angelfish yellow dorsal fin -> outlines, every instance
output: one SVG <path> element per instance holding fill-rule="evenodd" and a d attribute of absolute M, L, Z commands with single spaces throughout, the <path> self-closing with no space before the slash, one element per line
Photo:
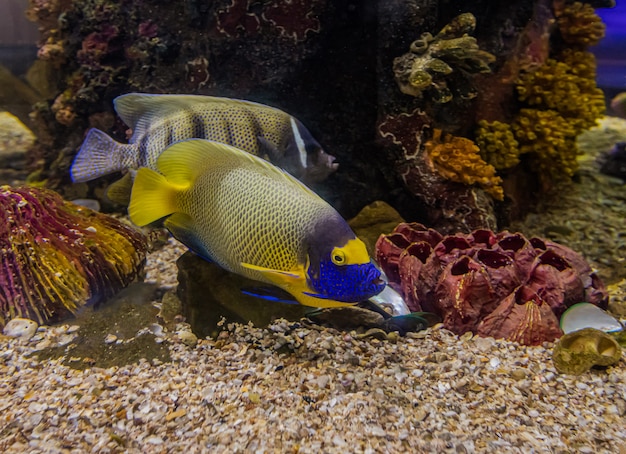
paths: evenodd
<path fill-rule="evenodd" d="M 186 188 L 192 185 L 198 176 L 207 166 L 207 161 L 212 161 L 212 157 L 209 151 L 212 146 L 219 146 L 219 144 L 199 139 L 190 139 L 173 144 L 164 150 L 158 158 L 156 164 L 158 169 L 167 179 L 172 184 L 181 188 Z"/>

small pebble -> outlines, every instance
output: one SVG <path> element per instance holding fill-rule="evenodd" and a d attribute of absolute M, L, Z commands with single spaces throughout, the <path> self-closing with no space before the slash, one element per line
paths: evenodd
<path fill-rule="evenodd" d="M 34 336 L 38 328 L 38 324 L 34 321 L 29 319 L 21 318 L 14 318 L 8 322 L 5 326 L 3 330 L 4 335 L 22 340 L 28 340 Z"/>
<path fill-rule="evenodd" d="M 184 330 L 185 331 L 179 331 L 176 333 L 181 342 L 186 345 L 192 348 L 196 346 L 198 342 L 198 338 L 197 337 L 193 332 Z"/>
<path fill-rule="evenodd" d="M 514 368 L 510 373 L 511 377 L 518 381 L 521 380 L 525 379 L 527 375 L 525 370 L 524 370 L 520 368 Z"/>

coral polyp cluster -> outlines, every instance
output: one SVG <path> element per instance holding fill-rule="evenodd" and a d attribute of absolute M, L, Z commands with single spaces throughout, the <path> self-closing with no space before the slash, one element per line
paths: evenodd
<path fill-rule="evenodd" d="M 578 169 L 576 138 L 583 130 L 592 127 L 605 111 L 604 95 L 595 83 L 595 59 L 589 52 L 566 50 L 560 56 L 561 61 L 552 58 L 535 70 L 522 74 L 517 83 L 518 98 L 529 107 L 521 109 L 512 126 L 516 138 L 520 144 L 520 154 L 530 153 L 536 169 L 542 177 L 558 180 L 564 176 L 570 177 Z"/>
<path fill-rule="evenodd" d="M 489 122 L 480 120 L 476 132 L 476 143 L 480 150 L 480 154 L 484 161 L 491 165 L 498 170 L 507 169 L 513 167 L 519 163 L 519 144 L 515 137 L 510 124 L 497 121 Z"/>
<path fill-rule="evenodd" d="M 425 152 L 439 174 L 447 179 L 469 185 L 477 184 L 493 197 L 498 200 L 503 200 L 502 179 L 496 175 L 496 170 L 492 165 L 488 164 L 481 158 L 478 147 L 469 139 L 448 134 L 443 135 L 441 130 L 436 129 L 432 139 L 425 143 Z"/>
<path fill-rule="evenodd" d="M 577 132 L 570 122 L 553 110 L 522 109 L 513 124 L 512 128 L 520 144 L 519 154 L 529 154 L 535 171 L 540 175 L 552 179 L 559 179 L 564 176 L 571 177 L 578 168 L 577 157 L 577 150 L 575 142 Z"/>
<path fill-rule="evenodd" d="M 603 114 L 605 105 L 603 92 L 596 85 L 595 80 L 596 66 L 594 56 L 588 52 L 568 50 L 559 56 L 561 61 L 554 59 L 548 59 L 546 63 L 534 71 L 524 73 L 519 79 L 517 85 L 518 98 L 529 106 L 544 110 L 552 110 L 570 121 L 574 125 L 576 134 L 593 126 L 598 118 Z"/>
<path fill-rule="evenodd" d="M 529 44 L 509 61 L 505 73 L 507 84 L 512 83 L 518 103 L 514 112 L 507 113 L 485 110 L 483 117 L 490 121 L 479 121 L 475 132 L 476 142 L 481 149 L 481 156 L 499 170 L 511 168 L 517 164 L 523 154 L 544 187 L 549 187 L 555 182 L 571 177 L 578 170 L 576 137 L 584 131 L 594 126 L 605 111 L 604 93 L 596 85 L 596 64 L 594 55 L 585 49 L 590 45 L 597 43 L 604 34 L 604 24 L 591 6 L 577 2 L 572 4 L 554 2 L 553 9 L 546 9 L 544 5 L 537 10 L 538 17 L 534 22 L 543 24 L 541 28 L 530 27 L 525 37 Z M 494 121 L 505 117 L 509 122 Z M 548 45 L 551 41 L 554 45 L 551 50 Z"/>
<path fill-rule="evenodd" d="M 537 345 L 560 337 L 559 318 L 569 306 L 584 301 L 606 308 L 607 294 L 603 284 L 579 254 L 559 244 L 537 238 L 528 239 L 519 233 L 501 232 L 497 233 L 487 230 L 477 230 L 469 234 L 442 235 L 417 223 L 397 225 L 391 234 L 381 235 L 376 244 L 376 257 L 393 287 L 401 293 L 411 310 L 434 312 L 442 318 L 445 327 L 458 334 L 469 331 L 479 335 L 506 339 L 528 345 Z"/>
<path fill-rule="evenodd" d="M 17 317 L 28 318 L 41 323 L 58 321 L 70 316 L 85 304 L 96 304 L 110 297 L 129 284 L 142 269 L 147 249 L 147 241 L 143 234 L 131 227 L 113 218 L 63 200 L 56 192 L 31 187 L 13 188 L 3 185 L 0 189 L 0 249 L 1 253 L 0 280 L 0 326 L 4 326 L 10 319 Z"/>
<path fill-rule="evenodd" d="M 396 81 L 401 91 L 412 96 L 420 97 L 427 91 L 434 101 L 440 103 L 449 102 L 453 97 L 453 92 L 448 85 L 447 79 L 454 73 L 460 76 L 483 72 L 490 72 L 489 64 L 496 60 L 493 55 L 480 49 L 475 38 L 468 35 L 475 30 L 476 18 L 470 13 L 465 13 L 456 17 L 435 36 L 427 32 L 422 35 L 410 45 L 410 52 L 395 59 L 393 65 Z M 462 98 L 472 98 L 475 94 L 466 80 L 454 88 Z"/>
<path fill-rule="evenodd" d="M 560 34 L 564 41 L 570 45 L 576 45 L 585 47 L 596 45 L 605 36 L 605 25 L 597 14 L 592 6 L 587 3 L 575 2 L 565 6 L 557 15 L 557 23 Z"/>

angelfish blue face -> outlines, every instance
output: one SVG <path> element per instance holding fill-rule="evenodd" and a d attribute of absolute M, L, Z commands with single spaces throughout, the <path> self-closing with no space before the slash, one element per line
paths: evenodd
<path fill-rule="evenodd" d="M 371 261 L 363 264 L 354 264 L 338 265 L 331 259 L 320 261 L 318 273 L 314 273 L 309 268 L 308 277 L 308 281 L 311 288 L 315 290 L 316 296 L 343 302 L 358 302 L 366 300 L 379 293 L 383 290 L 386 284 L 381 278 L 381 273 Z"/>

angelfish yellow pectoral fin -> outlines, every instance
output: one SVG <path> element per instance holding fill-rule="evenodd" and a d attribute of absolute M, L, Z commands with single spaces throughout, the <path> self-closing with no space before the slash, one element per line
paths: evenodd
<path fill-rule="evenodd" d="M 304 274 L 297 271 L 289 271 L 275 270 L 243 262 L 240 265 L 247 269 L 259 272 L 269 281 L 275 285 L 283 288 L 290 285 L 296 285 L 297 282 L 305 280 Z"/>

